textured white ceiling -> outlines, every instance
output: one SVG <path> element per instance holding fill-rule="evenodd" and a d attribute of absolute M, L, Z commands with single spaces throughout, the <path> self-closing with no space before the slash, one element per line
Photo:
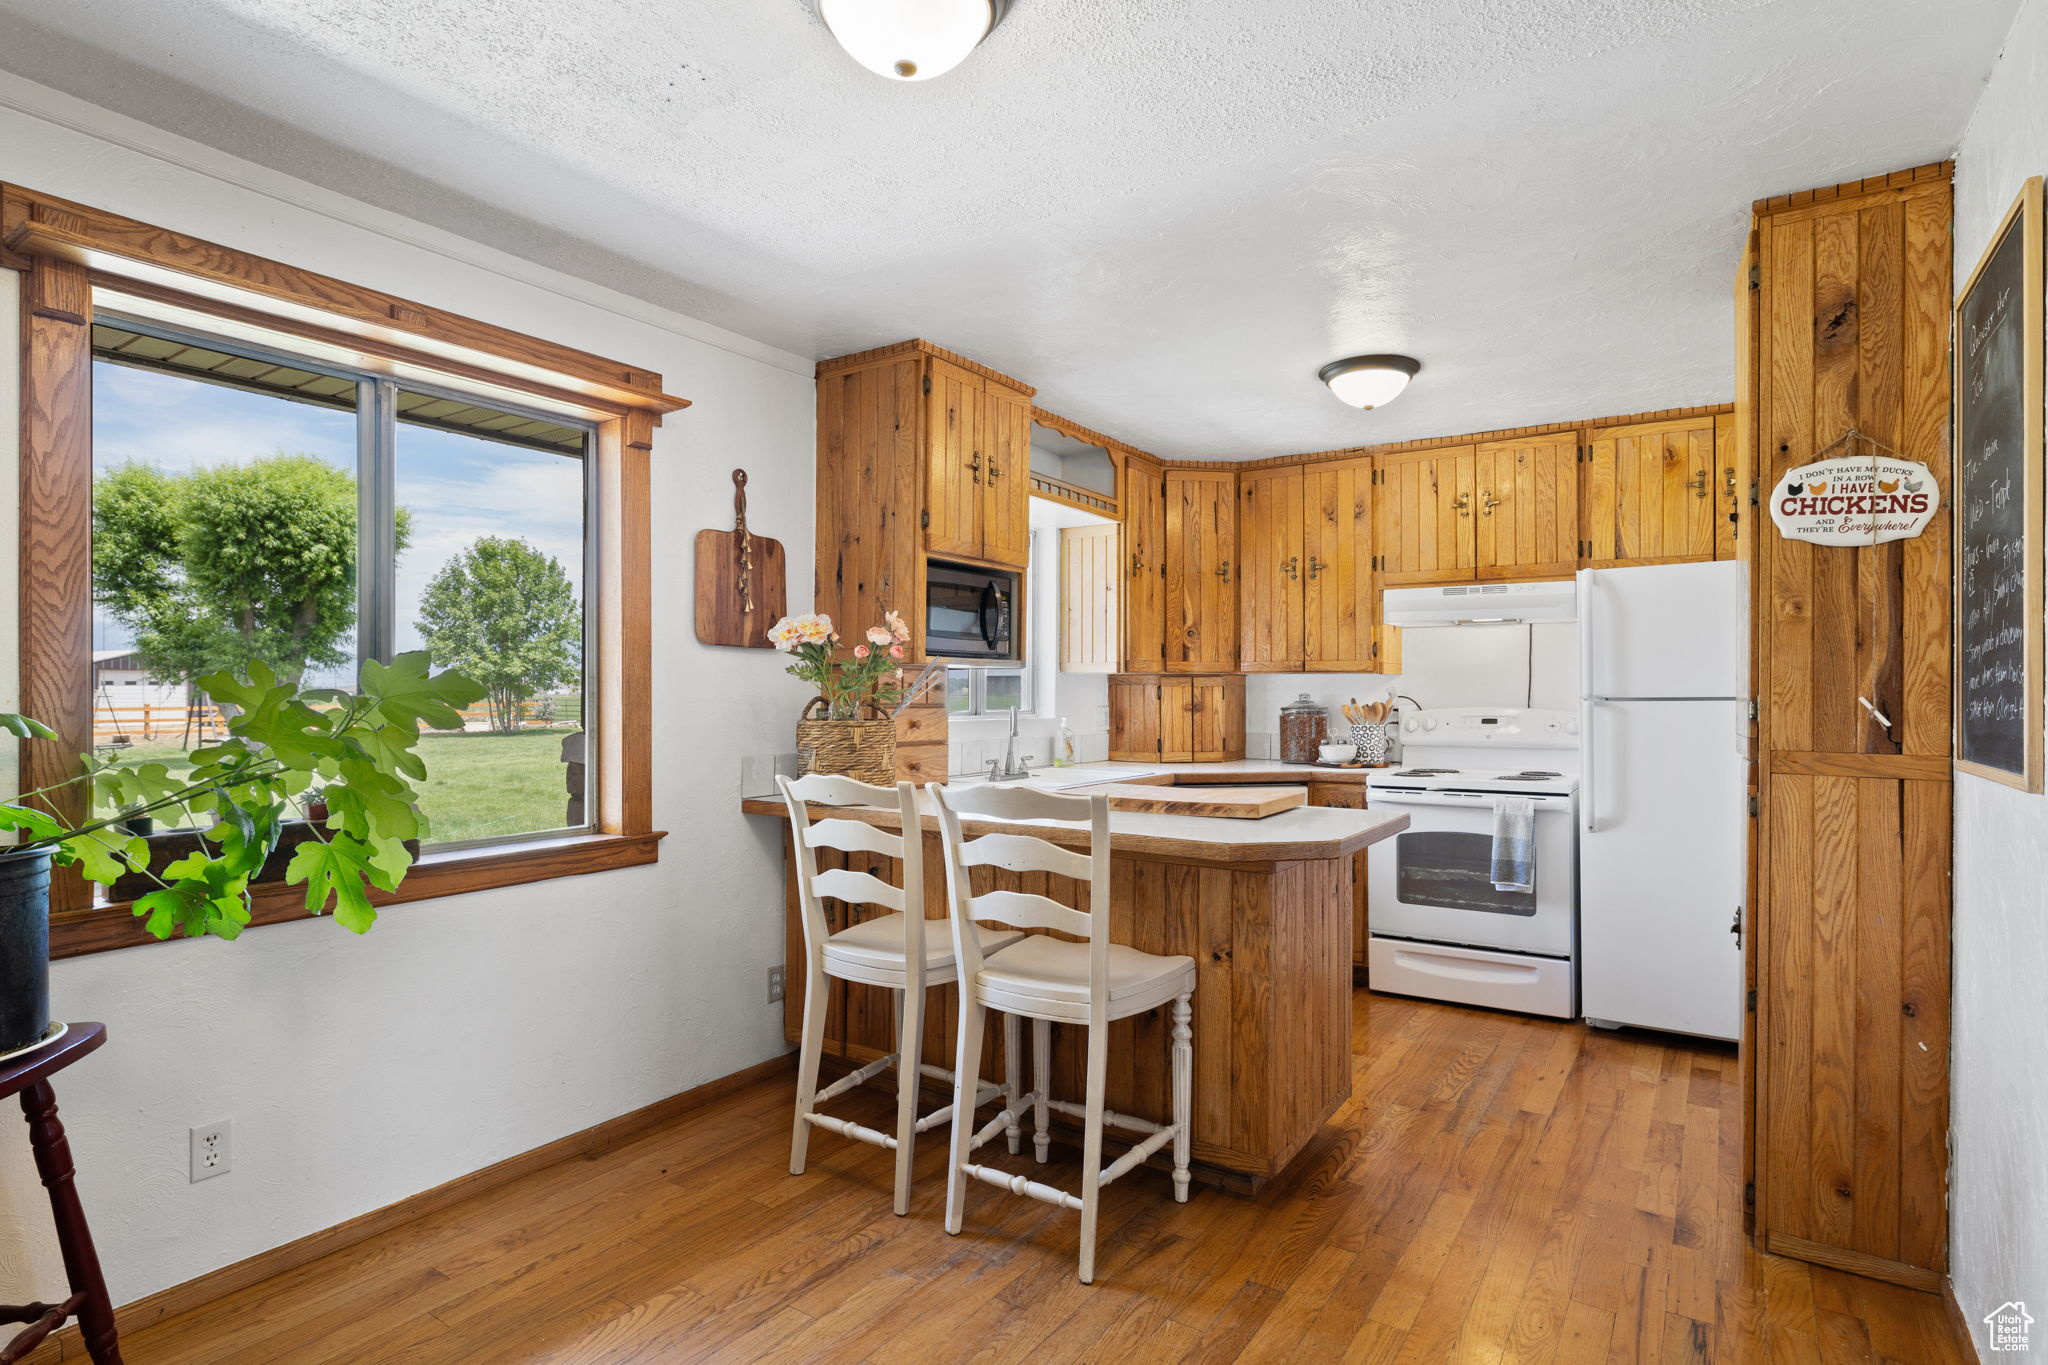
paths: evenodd
<path fill-rule="evenodd" d="M 1044 405 L 1167 456 L 1241 458 L 1714 401 L 1732 396 L 1731 279 L 1750 200 L 1950 155 L 2018 0 L 1305 0 L 1019 0 L 987 45 L 951 76 L 911 85 L 879 80 L 845 58 L 804 0 L 0 0 L 0 66 L 174 131 L 803 354 L 825 357 L 919 334 L 1037 384 Z M 1326 359 L 1381 349 L 1418 355 L 1425 370 L 1401 401 L 1371 414 L 1343 408 L 1314 379 Z"/>

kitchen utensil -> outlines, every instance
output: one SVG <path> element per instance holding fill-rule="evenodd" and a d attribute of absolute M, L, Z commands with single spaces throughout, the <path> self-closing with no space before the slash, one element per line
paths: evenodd
<path fill-rule="evenodd" d="M 1351 727 L 1351 737 L 1356 747 L 1359 759 L 1368 766 L 1382 766 L 1387 762 L 1388 738 L 1384 724 L 1368 722 L 1362 722 Z"/>
<path fill-rule="evenodd" d="M 785 551 L 779 541 L 751 534 L 746 521 L 746 471 L 737 468 L 731 473 L 735 489 L 735 529 L 729 532 L 706 529 L 697 534 L 695 550 L 696 634 L 706 644 L 765 649 L 773 648 L 766 636 L 770 626 L 787 612 Z"/>
<path fill-rule="evenodd" d="M 1318 755 L 1324 763 L 1339 764 L 1350 762 L 1357 756 L 1358 746 L 1351 743 L 1325 743 L 1319 746 Z"/>

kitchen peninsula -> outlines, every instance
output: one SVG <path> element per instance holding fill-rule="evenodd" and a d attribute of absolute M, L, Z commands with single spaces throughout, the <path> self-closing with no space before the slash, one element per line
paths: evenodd
<path fill-rule="evenodd" d="M 1197 964 L 1193 1157 L 1197 1179 L 1249 1193 L 1280 1172 L 1350 1093 L 1354 854 L 1404 829 L 1406 815 L 1313 804 L 1257 819 L 1112 811 L 1113 939 L 1150 953 L 1190 955 Z M 1162 1009 L 1114 1025 L 1107 1103 L 1111 1109 L 1162 1122 L 1168 1113 L 1167 1021 Z M 1108 764 L 1044 774 L 1033 783 L 1081 793 L 1100 783 L 1302 784 L 1307 773 L 1272 763 L 1241 763 L 1188 770 L 1177 765 Z M 834 980 L 825 1034 L 827 1054 L 858 1065 L 892 1050 L 890 992 Z M 950 1068 L 958 995 L 951 985 L 934 989 L 926 1013 L 923 1060 Z M 793 1042 L 802 1016 L 801 931 L 793 886 L 785 891 L 790 973 L 784 1027 Z M 923 817 L 927 919 L 945 918 L 944 862 L 935 814 Z M 1078 1034 L 1054 1029 L 1053 1094 L 1077 1101 L 1082 1070 Z M 996 885 L 1036 891 L 1085 907 L 1086 885 L 1046 874 L 1012 874 L 984 868 Z M 870 854 L 821 855 L 821 867 L 852 865 L 894 882 L 901 876 L 893 861 Z M 1086 845 L 1085 828 L 1031 821 L 1029 831 L 1057 843 Z M 863 807 L 841 813 L 893 830 L 901 819 L 895 810 Z M 1000 1029 L 991 1029 L 982 1074 L 1002 1076 Z M 749 814 L 787 819 L 778 797 L 745 800 Z M 828 926 L 843 929 L 848 907 L 827 901 Z M 1000 827 L 992 822 L 968 820 L 970 835 Z"/>

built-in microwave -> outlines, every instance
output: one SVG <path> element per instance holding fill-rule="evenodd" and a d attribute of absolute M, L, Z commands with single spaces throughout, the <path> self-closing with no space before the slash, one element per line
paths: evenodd
<path fill-rule="evenodd" d="M 929 561 L 928 565 L 924 647 L 928 657 L 1000 661 L 1018 661 L 1017 642 L 1018 577 L 1015 573 Z"/>

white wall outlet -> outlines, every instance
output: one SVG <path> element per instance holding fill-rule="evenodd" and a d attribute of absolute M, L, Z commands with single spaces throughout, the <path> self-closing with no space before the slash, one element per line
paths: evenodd
<path fill-rule="evenodd" d="M 197 1182 L 227 1173 L 232 1166 L 231 1133 L 231 1121 L 223 1120 L 215 1123 L 189 1129 L 190 1181 Z"/>
<path fill-rule="evenodd" d="M 784 1001 L 786 985 L 786 969 L 782 966 L 773 966 L 768 969 L 768 1003 L 778 1003 Z"/>

